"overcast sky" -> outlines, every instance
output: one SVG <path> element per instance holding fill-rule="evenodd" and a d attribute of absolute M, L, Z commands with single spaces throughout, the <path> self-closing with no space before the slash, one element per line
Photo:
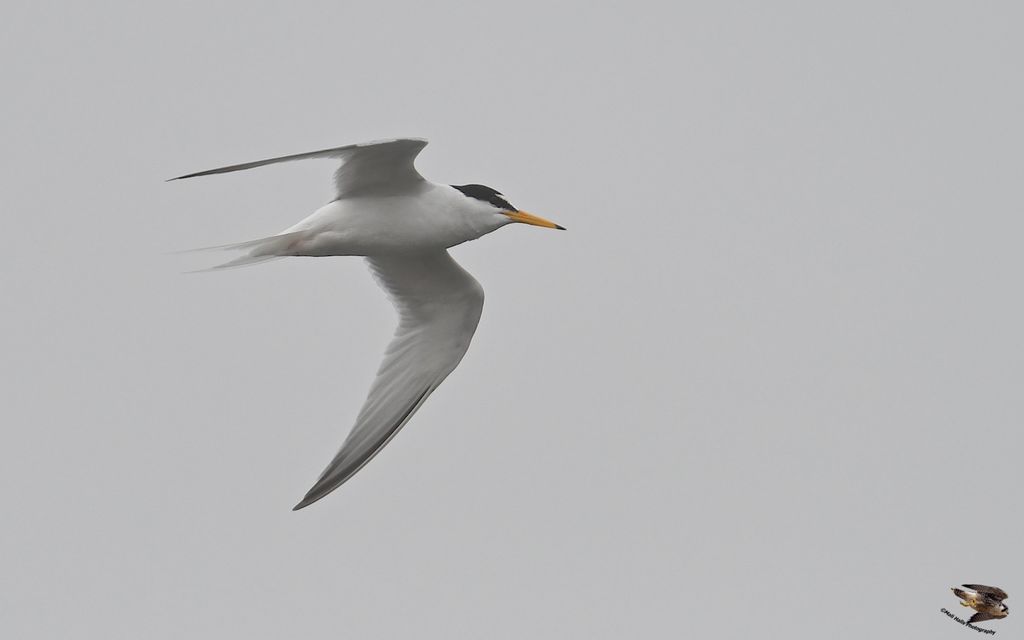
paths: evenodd
<path fill-rule="evenodd" d="M 0 635 L 11 638 L 770 638 L 963 637 L 967 631 L 939 611 L 961 610 L 948 588 L 963 581 L 995 584 L 1018 596 L 1024 589 L 1021 449 L 1024 394 L 1022 37 L 1024 10 L 1017 2 L 709 2 L 705 3 L 335 2 L 7 3 L 0 27 L 4 216 L 0 494 L 5 514 L 0 531 Z M 331 163 L 313 161 L 169 184 L 170 176 L 236 162 L 394 136 L 428 137 L 417 167 L 437 183 L 493 185 L 518 206 L 569 227 L 563 234 L 518 224 L 452 251 L 488 292 L 483 319 L 465 360 L 384 452 L 341 489 L 305 511 L 291 511 L 348 433 L 394 326 L 394 313 L 357 258 L 291 259 L 223 273 L 182 275 L 221 258 L 172 251 L 262 237 L 291 225 L 331 198 Z M 1024 621 L 1012 616 L 983 624 L 1013 638 Z"/>

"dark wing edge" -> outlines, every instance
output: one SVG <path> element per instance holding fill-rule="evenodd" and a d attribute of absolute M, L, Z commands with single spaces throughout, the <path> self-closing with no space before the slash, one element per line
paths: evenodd
<path fill-rule="evenodd" d="M 412 144 L 416 146 L 414 156 L 427 145 L 428 141 L 421 138 L 395 138 L 348 145 L 315 151 L 289 155 L 239 164 L 231 165 L 192 173 L 168 179 L 167 182 L 203 176 L 240 171 L 267 165 L 305 159 L 320 158 L 342 158 L 346 152 L 369 147 L 378 147 L 384 145 L 393 145 L 397 143 Z"/>
<path fill-rule="evenodd" d="M 1008 598 L 1008 594 L 1000 588 L 977 584 L 963 584 L 964 587 L 992 596 L 1001 601 Z"/>
<path fill-rule="evenodd" d="M 345 447 L 340 451 L 316 483 L 306 494 L 301 501 L 292 508 L 293 511 L 298 511 L 318 501 L 342 485 L 359 471 L 377 455 L 403 427 L 435 388 L 427 387 L 391 427 L 380 434 L 370 448 L 354 456 Z"/>

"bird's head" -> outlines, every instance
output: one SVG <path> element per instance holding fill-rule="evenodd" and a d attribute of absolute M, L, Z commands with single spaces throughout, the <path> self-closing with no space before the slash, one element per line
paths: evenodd
<path fill-rule="evenodd" d="M 468 199 L 468 203 L 475 211 L 483 215 L 493 216 L 495 228 L 514 222 L 554 229 L 564 230 L 564 227 L 532 214 L 519 210 L 506 200 L 502 194 L 493 188 L 477 184 L 468 185 L 452 185 L 452 187 L 460 192 Z"/>

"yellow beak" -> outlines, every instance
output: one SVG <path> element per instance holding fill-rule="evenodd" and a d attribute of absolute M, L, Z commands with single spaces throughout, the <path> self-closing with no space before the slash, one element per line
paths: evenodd
<path fill-rule="evenodd" d="M 515 222 L 523 223 L 536 226 L 561 230 L 565 230 L 565 228 L 559 225 L 535 215 L 522 211 L 509 211 L 504 213 Z"/>

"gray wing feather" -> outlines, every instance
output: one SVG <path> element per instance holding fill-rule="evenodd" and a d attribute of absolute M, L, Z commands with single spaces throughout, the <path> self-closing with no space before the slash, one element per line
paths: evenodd
<path fill-rule="evenodd" d="M 459 363 L 467 350 L 480 318 L 483 304 L 483 292 L 476 280 L 451 258 L 446 250 L 431 253 L 367 258 L 371 271 L 388 294 L 399 314 L 400 321 L 371 389 L 353 428 L 339 451 L 304 498 L 294 509 L 298 510 L 322 498 L 352 477 L 387 444 Z"/>
<path fill-rule="evenodd" d="M 342 197 L 383 191 L 396 192 L 424 180 L 416 170 L 414 164 L 415 158 L 428 142 L 422 139 L 406 138 L 355 144 L 233 165 L 188 174 L 170 179 L 174 180 L 246 170 L 272 164 L 315 158 L 332 158 L 341 160 L 342 164 L 335 173 L 335 182 L 338 198 Z"/>

